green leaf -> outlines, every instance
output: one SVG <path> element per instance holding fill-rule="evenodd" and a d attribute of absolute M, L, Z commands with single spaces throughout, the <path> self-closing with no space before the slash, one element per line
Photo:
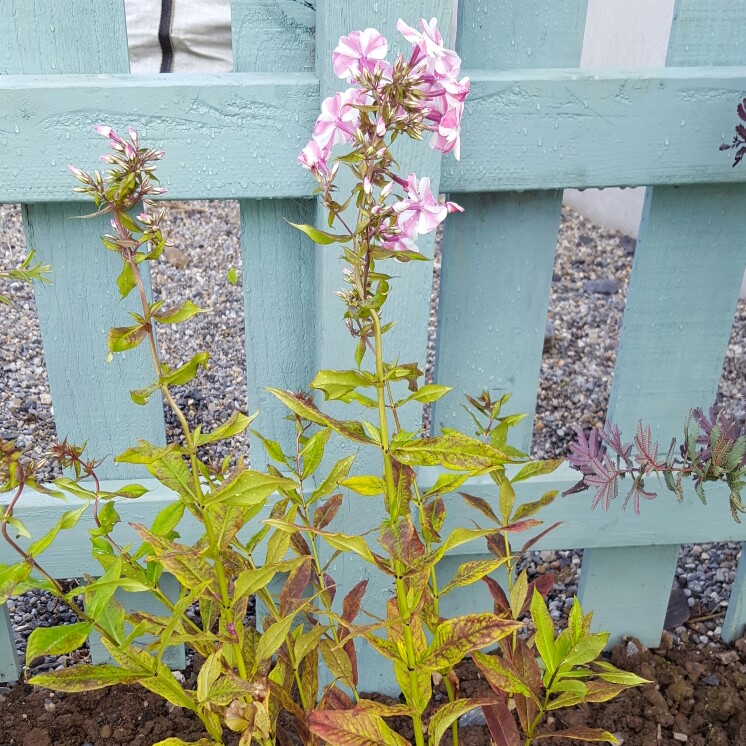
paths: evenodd
<path fill-rule="evenodd" d="M 2 522 L 6 523 L 14 528 L 18 536 L 30 539 L 31 535 L 23 522 L 16 516 L 10 516 L 6 515 L 2 517 Z"/>
<path fill-rule="evenodd" d="M 160 387 L 155 383 L 140 389 L 130 390 L 130 396 L 134 403 L 142 406 L 146 405 L 154 392 Z"/>
<path fill-rule="evenodd" d="M 152 534 L 156 536 L 169 538 L 172 532 L 181 520 L 185 510 L 185 503 L 177 501 L 164 507 L 157 515 L 150 530 Z"/>
<path fill-rule="evenodd" d="M 309 717 L 309 725 L 311 732 L 318 736 L 331 746 L 410 746 L 407 740 L 389 728 L 381 717 L 373 713 L 350 710 L 314 710 Z"/>
<path fill-rule="evenodd" d="M 253 595 L 267 586 L 278 572 L 289 572 L 305 560 L 301 558 L 294 558 L 296 559 L 287 560 L 269 565 L 245 570 L 239 573 L 234 584 L 234 601 L 235 601 L 246 595 Z"/>
<path fill-rule="evenodd" d="M 533 461 L 526 464 L 511 480 L 513 483 L 525 480 L 537 476 L 554 472 L 564 461 L 560 459 L 555 460 Z"/>
<path fill-rule="evenodd" d="M 398 462 L 412 466 L 441 466 L 456 471 L 488 471 L 502 466 L 510 460 L 500 451 L 476 439 L 457 433 L 450 433 L 442 436 L 430 438 L 419 438 L 392 449 L 391 454 Z"/>
<path fill-rule="evenodd" d="M 478 613 L 452 618 L 438 625 L 433 642 L 428 648 L 420 665 L 432 671 L 438 671 L 452 667 L 470 653 L 491 645 L 514 631 L 522 628 L 522 623 L 510 620 L 502 619 L 493 613 Z"/>
<path fill-rule="evenodd" d="M 332 431 L 328 429 L 322 429 L 310 437 L 300 452 L 300 456 L 303 461 L 302 478 L 306 479 L 315 472 L 322 460 L 325 448 Z"/>
<path fill-rule="evenodd" d="M 350 455 L 339 460 L 330 471 L 326 478 L 322 481 L 312 494 L 310 503 L 313 503 L 336 490 L 342 480 L 346 478 L 356 457 L 355 455 Z"/>
<path fill-rule="evenodd" d="M 296 663 L 300 663 L 308 654 L 318 646 L 320 639 L 326 631 L 325 626 L 318 624 L 310 628 L 309 632 L 304 632 L 296 641 L 294 647 L 294 651 Z"/>
<path fill-rule="evenodd" d="M 235 411 L 227 421 L 210 433 L 204 433 L 200 432 L 196 440 L 196 445 L 199 446 L 209 443 L 229 439 L 246 430 L 251 423 L 256 417 L 258 413 L 248 416 L 239 411 Z"/>
<path fill-rule="evenodd" d="M 48 655 L 61 655 L 69 653 L 77 649 L 83 645 L 93 628 L 93 624 L 86 622 L 71 623 L 54 627 L 37 627 L 31 633 L 28 639 L 26 651 L 26 660 L 27 666 L 39 656 Z"/>
<path fill-rule="evenodd" d="M 361 423 L 354 421 L 339 421 L 323 413 L 312 403 L 291 392 L 287 392 L 272 388 L 265 389 L 274 395 L 292 411 L 302 417 L 320 426 L 329 427 L 347 439 L 367 444 L 372 442 L 365 432 Z"/>
<path fill-rule="evenodd" d="M 243 470 L 207 494 L 204 501 L 206 507 L 218 504 L 248 506 L 259 504 L 280 488 L 292 489 L 298 486 L 293 480 L 250 470 Z"/>
<path fill-rule="evenodd" d="M 438 596 L 441 597 L 445 595 L 455 588 L 470 585 L 496 570 L 505 563 L 506 558 L 469 561 L 461 564 L 450 582 L 440 589 Z"/>
<path fill-rule="evenodd" d="M 262 634 L 257 646 L 256 655 L 256 660 L 261 661 L 270 659 L 277 651 L 285 641 L 289 633 L 296 615 L 301 607 L 291 614 L 290 614 L 268 627 Z"/>
<path fill-rule="evenodd" d="M 326 400 L 344 400 L 346 396 L 359 387 L 372 387 L 374 383 L 367 374 L 355 370 L 345 370 L 341 371 L 329 370 L 320 370 L 311 383 L 311 388 L 323 391 Z"/>
<path fill-rule="evenodd" d="M 153 744 L 153 746 L 221 746 L 218 743 L 206 738 L 201 738 L 197 741 L 192 741 L 188 742 L 176 737 L 170 737 Z"/>
<path fill-rule="evenodd" d="M 510 523 L 510 518 L 515 502 L 516 495 L 513 487 L 511 483 L 507 478 L 503 478 L 500 484 L 499 493 L 499 500 L 502 523 L 504 525 Z"/>
<path fill-rule="evenodd" d="M 121 297 L 124 298 L 136 287 L 136 281 L 134 271 L 132 265 L 129 261 L 125 261 L 121 272 L 117 279 L 117 285 L 119 289 Z"/>
<path fill-rule="evenodd" d="M 197 497 L 195 493 L 192 475 L 190 470 L 180 455 L 170 452 L 152 462 L 147 464 L 147 470 L 165 486 L 192 502 L 196 501 Z"/>
<path fill-rule="evenodd" d="M 176 449 L 175 443 L 165 447 L 154 445 L 144 440 L 140 440 L 140 445 L 132 447 L 114 458 L 114 461 L 118 463 L 150 464 L 172 452 Z"/>
<path fill-rule="evenodd" d="M 456 490 L 470 477 L 470 474 L 457 474 L 446 472 L 439 474 L 434 485 L 423 494 L 423 499 L 435 494 L 447 494 Z"/>
<path fill-rule="evenodd" d="M 373 496 L 383 494 L 385 490 L 385 486 L 381 478 L 377 476 L 366 475 L 368 476 L 353 476 L 343 480 L 338 484 L 364 496 Z"/>
<path fill-rule="evenodd" d="M 23 562 L 18 564 L 8 566 L 0 565 L 0 604 L 5 603 L 19 585 L 25 582 L 29 577 L 33 566 L 28 562 Z"/>
<path fill-rule="evenodd" d="M 76 525 L 88 507 L 87 503 L 75 510 L 66 511 L 60 518 L 56 524 L 46 535 L 30 545 L 27 551 L 29 555 L 35 557 L 41 554 L 54 540 L 60 531 L 70 529 Z"/>
<path fill-rule="evenodd" d="M 545 664 L 548 675 L 553 674 L 557 667 L 557 661 L 555 661 L 555 648 L 554 641 L 555 633 L 554 624 L 544 600 L 540 593 L 534 588 L 530 609 L 531 615 L 536 631 L 535 639 L 537 649 Z"/>
<path fill-rule="evenodd" d="M 228 270 L 227 275 L 227 280 L 232 286 L 236 286 L 238 283 L 238 277 L 237 272 L 235 267 L 231 266 Z"/>
<path fill-rule="evenodd" d="M 351 687 L 353 679 L 353 671 L 352 664 L 349 657 L 344 649 L 336 645 L 336 643 L 328 638 L 326 638 L 320 641 L 320 650 L 323 659 L 333 676 L 339 680 L 346 686 Z"/>
<path fill-rule="evenodd" d="M 454 701 L 446 703 L 437 709 L 431 716 L 428 727 L 428 740 L 429 746 L 438 746 L 443 736 L 452 723 L 465 714 L 483 705 L 491 704 L 491 700 L 487 699 L 458 699 Z"/>
<path fill-rule="evenodd" d="M 189 300 L 186 300 L 174 308 L 152 315 L 159 323 L 168 324 L 180 323 L 185 321 L 200 313 L 206 313 L 206 310 L 199 307 Z"/>
<path fill-rule="evenodd" d="M 138 682 L 144 674 L 130 671 L 108 664 L 97 665 L 79 664 L 68 668 L 37 675 L 28 680 L 29 684 L 52 690 L 72 693 L 98 689 L 119 684 L 132 684 Z"/>
<path fill-rule="evenodd" d="M 431 403 L 437 401 L 450 391 L 454 389 L 451 387 L 434 384 L 425 384 L 401 402 L 403 404 L 413 401 L 417 401 L 421 403 Z"/>
<path fill-rule="evenodd" d="M 207 369 L 207 365 L 210 355 L 206 352 L 198 352 L 188 362 L 173 370 L 168 369 L 161 374 L 159 378 L 160 385 L 174 386 L 183 385 L 193 380 L 196 376 L 200 366 L 204 369 Z"/>
<path fill-rule="evenodd" d="M 510 520 L 514 522 L 531 516 L 538 512 L 541 509 L 552 503 L 558 494 L 558 490 L 553 490 L 545 493 L 539 500 L 532 502 L 519 505 L 513 516 Z"/>
<path fill-rule="evenodd" d="M 527 570 L 523 570 L 517 577 L 510 591 L 510 607 L 513 618 L 518 618 L 524 605 L 528 590 Z"/>
<path fill-rule="evenodd" d="M 307 224 L 296 224 L 286 220 L 292 226 L 304 233 L 314 242 L 321 245 L 330 245 L 336 243 L 344 243 L 351 240 L 351 236 L 347 235 L 332 234 L 318 229 L 311 225 Z"/>
<path fill-rule="evenodd" d="M 111 353 L 120 352 L 135 348 L 143 341 L 148 334 L 149 327 L 145 325 L 139 325 L 130 327 L 114 327 L 109 330 L 108 339 L 108 348 Z"/>

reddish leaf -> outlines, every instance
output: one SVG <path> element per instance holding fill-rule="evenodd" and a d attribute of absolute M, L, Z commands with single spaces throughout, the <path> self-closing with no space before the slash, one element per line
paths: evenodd
<path fill-rule="evenodd" d="M 501 531 L 508 533 L 519 533 L 536 527 L 542 524 L 542 521 L 529 518 L 501 527 Z"/>
<path fill-rule="evenodd" d="M 280 597 L 280 606 L 281 614 L 285 616 L 296 607 L 309 584 L 311 572 L 311 562 L 310 558 L 304 561 L 291 571 L 283 587 Z"/>
<path fill-rule="evenodd" d="M 538 534 L 527 541 L 522 548 L 519 553 L 520 555 L 524 554 L 539 541 L 556 528 L 561 525 L 562 522 L 556 522 Z"/>
<path fill-rule="evenodd" d="M 301 557 L 310 557 L 312 553 L 308 544 L 304 537 L 299 533 L 295 533 L 291 535 L 290 544 L 297 555 Z"/>
<path fill-rule="evenodd" d="M 488 576 L 482 578 L 482 580 L 487 585 L 494 602 L 494 610 L 496 614 L 501 614 L 509 611 L 510 605 L 506 595 L 499 583 L 494 579 Z"/>
<path fill-rule="evenodd" d="M 602 729 L 593 728 L 577 725 L 564 730 L 547 733 L 534 736 L 534 741 L 538 741 L 549 738 L 565 738 L 578 741 L 603 742 L 613 744 L 619 744 L 620 742 L 614 735 Z"/>
<path fill-rule="evenodd" d="M 392 557 L 401 561 L 410 566 L 414 565 L 416 561 L 425 554 L 425 548 L 418 535 L 410 515 L 406 515 L 394 524 L 386 523 L 380 532 L 379 541 Z"/>
<path fill-rule="evenodd" d="M 746 122 L 746 99 L 744 99 L 743 102 L 739 103 L 737 107 L 737 114 L 741 120 Z"/>
<path fill-rule="evenodd" d="M 353 639 L 349 639 L 344 643 L 343 648 L 344 651 L 347 655 L 350 661 L 352 673 L 352 683 L 356 688 L 358 684 L 358 671 L 357 658 L 355 644 Z"/>
<path fill-rule="evenodd" d="M 506 703 L 502 702 L 497 702 L 496 704 L 482 707 L 492 740 L 496 746 L 521 746 L 521 737 L 514 719 Z"/>
<path fill-rule="evenodd" d="M 407 746 L 408 742 L 388 727 L 380 716 L 367 712 L 334 711 L 325 710 L 311 712 L 309 719 L 311 731 L 332 746 Z"/>
<path fill-rule="evenodd" d="M 369 581 L 365 579 L 356 584 L 345 597 L 343 601 L 343 605 L 342 618 L 347 622 L 353 622 L 360 611 L 363 599 Z"/>
<path fill-rule="evenodd" d="M 342 505 L 343 497 L 340 492 L 329 497 L 327 501 L 316 509 L 314 515 L 314 526 L 319 529 L 322 529 L 329 525 L 336 515 Z"/>
<path fill-rule="evenodd" d="M 327 710 L 350 710 L 354 708 L 354 704 L 350 697 L 345 692 L 334 684 L 326 689 L 322 703 Z"/>
<path fill-rule="evenodd" d="M 469 494 L 470 493 L 460 492 L 461 497 L 472 507 L 478 510 L 499 525 L 500 521 L 495 514 L 492 508 L 487 501 L 480 497 Z"/>
<path fill-rule="evenodd" d="M 500 558 L 506 557 L 506 541 L 504 536 L 496 533 L 486 537 L 487 545 L 488 550 L 497 557 Z"/>
<path fill-rule="evenodd" d="M 333 603 L 336 593 L 337 588 L 336 583 L 332 577 L 327 573 L 323 573 L 323 580 L 326 590 L 330 597 L 330 602 Z"/>

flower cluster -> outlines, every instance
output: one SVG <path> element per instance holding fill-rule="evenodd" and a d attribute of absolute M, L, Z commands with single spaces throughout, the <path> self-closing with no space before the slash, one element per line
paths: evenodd
<path fill-rule="evenodd" d="M 377 30 L 370 28 L 341 37 L 332 57 L 334 74 L 351 84 L 349 88 L 324 100 L 310 141 L 298 158 L 299 164 L 311 171 L 318 182 L 324 204 L 337 219 L 346 205 L 339 205 L 332 197 L 339 161 L 330 166 L 331 149 L 338 144 L 350 144 L 354 150 L 344 160 L 359 178 L 362 193 L 357 204 L 363 207 L 368 225 L 367 243 L 384 252 L 417 252 L 416 240 L 419 236 L 433 231 L 449 212 L 462 211 L 456 203 L 441 204 L 431 190 L 429 179 L 410 173 L 406 181 L 396 174 L 389 144 L 401 133 L 420 140 L 427 131 L 431 133 L 431 147 L 459 158 L 461 121 L 469 88 L 469 78 L 459 79 L 461 60 L 455 51 L 445 48 L 435 19 L 419 21 L 422 31 L 415 30 L 400 19 L 396 27 L 413 46 L 408 59 L 400 54 L 392 64 L 386 60 L 389 44 Z M 385 203 L 397 184 L 405 191 L 391 204 Z M 373 196 L 374 187 L 381 189 L 378 198 Z"/>

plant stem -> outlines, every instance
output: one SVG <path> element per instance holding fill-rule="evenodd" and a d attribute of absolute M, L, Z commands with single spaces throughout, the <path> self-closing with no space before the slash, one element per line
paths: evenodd
<path fill-rule="evenodd" d="M 396 493 L 392 462 L 389 453 L 389 442 L 385 396 L 385 384 L 383 367 L 381 323 L 376 311 L 372 310 L 371 314 L 373 325 L 375 342 L 376 376 L 379 423 L 382 445 L 386 486 L 388 497 L 388 507 L 391 520 L 395 521 L 401 513 Z M 406 598 L 406 591 L 403 578 L 396 576 L 396 587 L 398 610 L 403 622 L 402 626 L 406 650 L 411 696 L 415 705 L 415 709 L 412 717 L 416 746 L 424 746 L 424 732 L 421 713 L 418 708 L 420 697 L 416 656 L 410 623 L 411 615 Z"/>

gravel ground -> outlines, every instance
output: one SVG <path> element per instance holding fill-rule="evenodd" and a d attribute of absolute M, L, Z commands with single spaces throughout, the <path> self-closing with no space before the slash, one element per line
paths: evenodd
<path fill-rule="evenodd" d="M 535 424 L 533 451 L 536 457 L 564 456 L 576 425 L 589 426 L 603 424 L 610 389 L 618 337 L 635 244 L 634 239 L 597 227 L 567 209 L 562 215 Z M 177 390 L 176 397 L 190 417 L 209 425 L 220 423 L 233 409 L 247 410 L 241 287 L 226 282 L 225 264 L 233 264 L 240 272 L 239 217 L 237 202 L 215 203 L 171 203 L 166 228 L 178 248 L 152 272 L 155 297 L 165 289 L 171 302 L 186 296 L 212 311 L 177 329 L 164 328 L 159 338 L 165 358 L 185 359 L 202 348 L 211 352 L 211 368 L 191 385 Z M 53 414 L 33 295 L 27 287 L 12 283 L 8 289 L 17 302 L 11 309 L 2 308 L 4 333 L 0 347 L 0 438 L 14 438 L 40 456 L 55 438 Z M 718 636 L 722 612 L 730 593 L 740 548 L 737 544 L 684 545 L 677 573 L 679 624 L 670 623 L 682 637 L 697 635 L 701 643 Z M 746 377 L 746 303 L 739 303 L 717 400 L 743 421 Z M 540 552 L 527 559 L 530 575 L 554 572 L 560 581 L 551 600 L 554 617 L 561 617 L 576 590 L 582 551 Z M 29 595 L 13 600 L 11 612 L 21 650 L 33 624 L 49 624 L 57 612 L 47 598 Z M 0 205 L 0 268 L 15 266 L 26 252 L 18 207 Z M 686 615 L 714 617 L 681 626 Z M 177 429 L 170 411 L 165 412 L 170 435 Z M 59 473 L 55 464 L 49 464 L 48 476 Z M 249 448 L 245 440 L 239 441 L 240 449 Z M 222 457 L 225 452 L 219 447 L 215 455 Z"/>

